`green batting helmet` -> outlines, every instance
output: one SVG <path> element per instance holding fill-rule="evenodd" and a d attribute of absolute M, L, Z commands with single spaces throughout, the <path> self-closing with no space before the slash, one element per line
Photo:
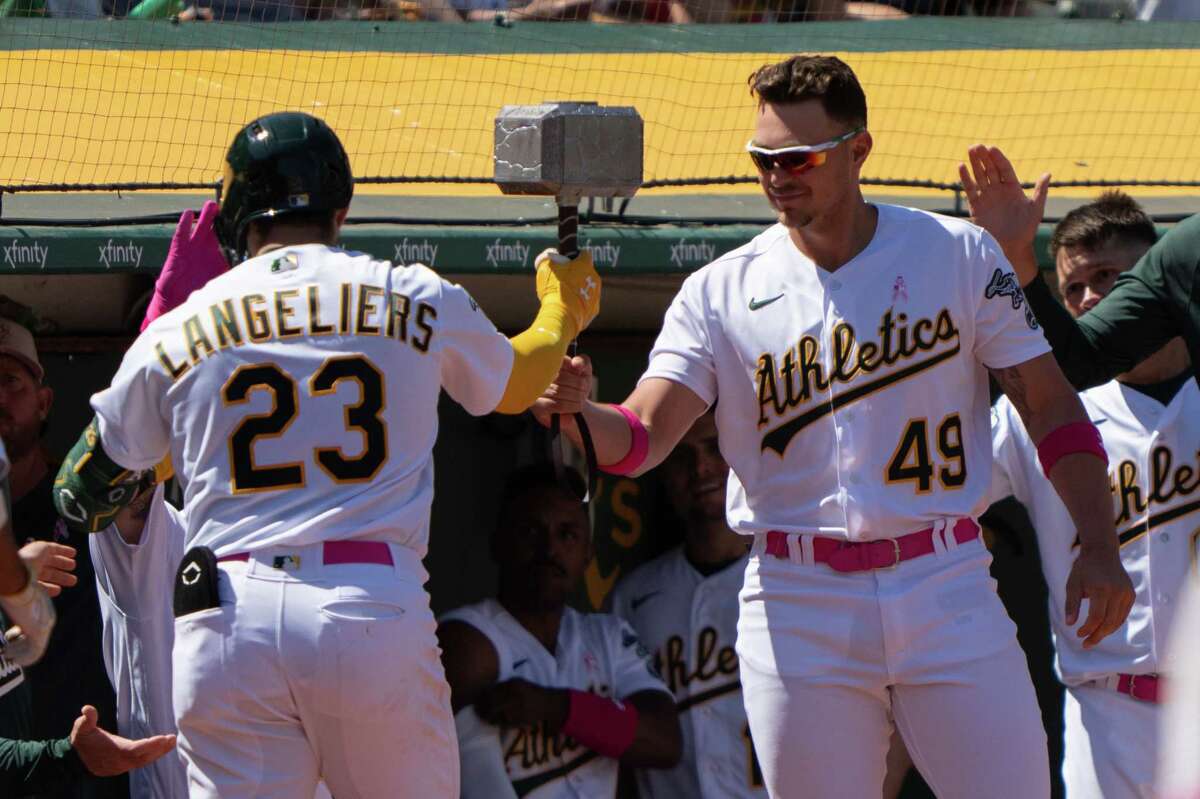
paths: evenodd
<path fill-rule="evenodd" d="M 346 152 L 333 130 L 323 121 L 305 113 L 285 112 L 264 116 L 248 124 L 236 136 L 226 155 L 221 208 L 214 227 L 220 243 L 240 257 L 246 250 L 247 228 L 252 221 L 289 215 L 336 211 L 348 207 L 353 193 L 353 177 Z"/>

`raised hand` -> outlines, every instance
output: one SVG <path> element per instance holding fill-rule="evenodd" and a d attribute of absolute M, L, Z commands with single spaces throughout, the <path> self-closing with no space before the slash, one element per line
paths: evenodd
<path fill-rule="evenodd" d="M 203 286 L 211 279 L 229 269 L 213 229 L 213 223 L 219 211 L 219 205 L 211 200 L 204 203 L 198 222 L 191 208 L 182 213 L 171 242 L 167 258 L 156 282 L 154 294 L 142 324 L 142 331 L 155 319 L 183 303 L 193 291 Z"/>
<path fill-rule="evenodd" d="M 1040 177 L 1031 195 L 1026 194 L 1011 163 L 1000 149 L 979 144 L 971 147 L 968 152 L 970 168 L 960 163 L 959 174 L 974 222 L 984 228 L 995 238 L 1014 267 L 1022 285 L 1028 284 L 1037 274 L 1036 258 L 1033 251 L 1037 231 L 1044 215 L 1050 177 L 1048 172 Z"/>

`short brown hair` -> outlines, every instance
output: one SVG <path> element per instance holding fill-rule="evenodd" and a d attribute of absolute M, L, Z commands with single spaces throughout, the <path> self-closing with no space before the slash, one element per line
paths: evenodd
<path fill-rule="evenodd" d="M 1094 202 L 1073 209 L 1056 225 L 1050 241 L 1049 248 L 1051 258 L 1056 260 L 1058 251 L 1065 247 L 1079 247 L 1091 252 L 1114 239 L 1132 243 L 1139 242 L 1152 246 L 1157 240 L 1157 232 L 1153 221 L 1133 198 L 1122 191 L 1106 191 Z"/>
<path fill-rule="evenodd" d="M 852 69 L 836 56 L 798 55 L 778 63 L 765 65 L 756 70 L 748 79 L 751 93 L 759 102 L 778 105 L 796 103 L 814 99 L 819 100 L 827 114 L 833 119 L 853 127 L 865 127 L 867 123 L 867 106 L 864 92 Z"/>

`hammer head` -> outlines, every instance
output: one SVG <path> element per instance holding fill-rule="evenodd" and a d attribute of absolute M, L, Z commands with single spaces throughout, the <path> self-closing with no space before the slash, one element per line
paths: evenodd
<path fill-rule="evenodd" d="M 577 205 L 581 197 L 631 197 L 643 182 L 643 121 L 634 107 L 605 107 L 592 102 L 555 102 L 537 105 L 504 106 L 495 120 L 494 178 L 504 194 L 554 195 L 561 205 Z"/>

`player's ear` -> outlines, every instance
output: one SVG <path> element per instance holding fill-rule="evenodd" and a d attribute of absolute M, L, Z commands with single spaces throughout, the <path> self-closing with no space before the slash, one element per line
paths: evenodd
<path fill-rule="evenodd" d="M 40 385 L 37 391 L 39 410 L 39 417 L 41 421 L 45 422 L 49 414 L 53 404 L 54 396 L 54 392 L 52 388 L 46 385 Z"/>
<path fill-rule="evenodd" d="M 855 166 L 861 168 L 873 148 L 873 139 L 869 131 L 864 131 L 853 139 L 851 143 L 851 153 L 853 162 Z"/>
<path fill-rule="evenodd" d="M 335 241 L 338 237 L 341 229 L 348 215 L 349 208 L 347 207 L 335 211 L 333 215 L 333 226 L 334 224 Z"/>

